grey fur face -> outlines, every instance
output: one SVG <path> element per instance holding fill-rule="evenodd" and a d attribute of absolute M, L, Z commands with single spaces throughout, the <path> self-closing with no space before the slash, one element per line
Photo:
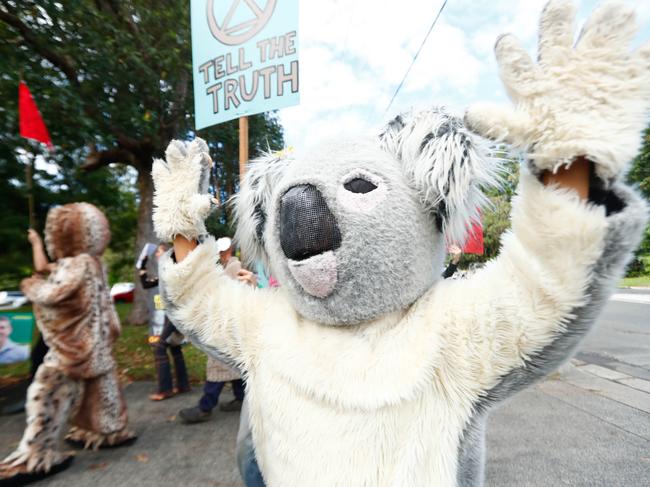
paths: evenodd
<path fill-rule="evenodd" d="M 288 288 L 294 307 L 305 317 L 329 324 L 345 324 L 362 322 L 388 312 L 406 307 L 432 285 L 441 266 L 444 249 L 441 234 L 436 230 L 433 216 L 426 213 L 415 194 L 410 188 L 398 164 L 373 141 L 361 140 L 339 143 L 319 148 L 301 161 L 294 161 L 289 167 L 274 195 L 265 229 L 266 249 L 269 254 L 272 270 L 282 285 Z M 300 274 L 290 269 L 296 264 L 287 258 L 280 245 L 279 219 L 282 196 L 291 188 L 303 184 L 311 184 L 320 191 L 336 221 L 341 235 L 341 243 L 327 263 L 320 263 L 317 256 L 306 259 L 303 264 L 307 273 L 319 274 L 321 278 L 335 271 L 336 280 L 323 283 L 326 292 L 333 283 L 334 289 L 324 297 L 313 296 L 305 288 L 309 275 L 300 282 Z M 347 190 L 344 184 L 361 176 L 375 184 L 377 188 L 367 193 L 354 193 Z"/>
<path fill-rule="evenodd" d="M 483 201 L 478 185 L 492 182 L 472 138 L 459 121 L 438 109 L 424 113 L 399 117 L 378 137 L 325 143 L 298 160 L 268 157 L 252 164 L 236 202 L 237 234 L 244 256 L 250 260 L 262 257 L 288 294 L 294 308 L 306 318 L 330 325 L 349 325 L 371 320 L 390 312 L 407 308 L 435 283 L 439 276 L 446 248 L 445 233 L 455 242 L 462 241 L 468 223 Z"/>

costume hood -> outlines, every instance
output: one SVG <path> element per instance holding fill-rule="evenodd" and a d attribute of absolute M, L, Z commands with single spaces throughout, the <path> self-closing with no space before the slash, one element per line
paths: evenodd
<path fill-rule="evenodd" d="M 101 256 L 110 241 L 110 231 L 107 219 L 103 212 L 93 205 L 88 203 L 72 203 L 51 209 L 48 213 L 45 228 L 45 242 L 48 253 L 52 259 L 58 259 L 66 257 L 72 257 L 85 253 L 95 256 Z"/>

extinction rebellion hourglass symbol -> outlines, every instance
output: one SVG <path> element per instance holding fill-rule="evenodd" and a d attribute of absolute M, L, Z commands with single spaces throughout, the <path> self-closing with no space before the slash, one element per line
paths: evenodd
<path fill-rule="evenodd" d="M 261 31 L 271 17 L 276 4 L 276 0 L 267 0 L 264 8 L 258 5 L 259 0 L 233 0 L 231 5 L 225 17 L 220 25 L 215 17 L 214 10 L 214 0 L 207 0 L 207 17 L 209 28 L 213 36 L 220 42 L 227 45 L 238 45 L 243 43 L 250 39 Z M 248 8 L 253 18 L 231 26 L 232 19 L 238 8 L 244 9 Z"/>
<path fill-rule="evenodd" d="M 197 129 L 247 114 L 252 114 L 297 104 L 299 99 L 299 63 L 297 53 L 297 17 L 298 0 L 196 0 L 192 0 L 192 14 L 195 85 L 197 105 Z"/>

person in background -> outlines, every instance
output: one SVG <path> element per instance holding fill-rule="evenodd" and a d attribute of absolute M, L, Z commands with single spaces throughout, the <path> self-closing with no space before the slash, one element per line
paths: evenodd
<path fill-rule="evenodd" d="M 164 312 L 164 306 L 159 294 L 154 294 L 153 299 L 153 307 L 151 313 L 154 323 L 149 341 L 153 348 L 157 377 L 158 388 L 157 392 L 150 395 L 149 399 L 153 401 L 159 401 L 167 399 L 176 394 L 184 393 L 191 390 L 181 345 L 182 341 L 182 336 Z M 139 276 L 143 289 L 151 289 L 159 286 L 158 277 L 150 278 L 146 272 L 147 258 L 146 256 L 140 265 Z M 174 365 L 177 387 L 173 388 L 171 366 L 168 354 L 170 350 Z M 162 242 L 156 249 L 155 254 L 156 260 L 166 252 L 167 246 Z M 158 317 L 163 324 L 161 331 L 157 329 Z"/>
<path fill-rule="evenodd" d="M 31 363 L 30 368 L 30 382 L 32 381 L 35 375 L 38 368 L 42 363 L 49 349 L 43 338 L 42 333 L 39 333 L 39 337 L 36 343 L 33 347 L 30 354 L 30 359 Z"/>
<path fill-rule="evenodd" d="M 261 474 L 257 460 L 252 435 L 249 413 L 248 398 L 245 397 L 242 407 L 236 445 L 236 455 L 239 471 L 246 487 L 265 487 L 265 483 Z M 262 261 L 255 262 L 255 272 L 257 279 L 257 286 L 260 288 L 272 288 L 279 287 L 279 283 L 274 277 L 269 274 Z"/>
<path fill-rule="evenodd" d="M 21 290 L 32 303 L 37 324 L 49 349 L 27 392 L 27 420 L 23 436 L 14 451 L 0 463 L 0 485 L 23 485 L 61 471 L 70 465 L 75 456 L 61 448 L 60 441 L 67 429 L 66 441 L 88 449 L 130 445 L 136 440 L 136 434 L 129 429 L 126 403 L 119 383 L 117 365 L 113 355 L 113 346 L 121 331 L 120 322 L 110 297 L 102 255 L 110 240 L 110 230 L 105 214 L 89 203 L 73 203 L 49 209 L 45 227 L 45 241 L 49 255 L 55 261 L 49 264 L 42 239 L 31 229 L 27 238 L 32 243 L 35 275 L 21 281 Z"/>
<path fill-rule="evenodd" d="M 451 260 L 449 264 L 441 276 L 446 279 L 452 276 L 457 270 L 460 259 L 462 255 L 462 251 L 460 247 L 456 245 L 449 245 L 449 253 L 451 256 Z"/>
<path fill-rule="evenodd" d="M 28 229 L 28 240 L 32 248 L 32 254 L 35 273 L 44 275 L 50 272 L 55 267 L 49 261 L 43 250 L 43 245 L 39 235 L 34 229 Z M 30 382 L 33 381 L 38 368 L 43 362 L 44 358 L 49 350 L 48 346 L 45 342 L 42 333 L 39 333 L 39 338 L 36 344 L 33 348 L 31 352 Z"/>
<path fill-rule="evenodd" d="M 30 354 L 29 345 L 24 345 L 13 342 L 10 338 L 10 336 L 13 330 L 10 319 L 6 316 L 0 316 L 0 364 L 8 364 L 27 360 Z"/>
<path fill-rule="evenodd" d="M 210 418 L 212 410 L 217 406 L 220 395 L 226 382 L 231 382 L 235 399 L 229 402 L 220 404 L 219 409 L 227 412 L 240 411 L 244 397 L 244 383 L 238 371 L 211 357 L 208 357 L 206 372 L 207 379 L 204 386 L 204 392 L 199 401 L 198 405 L 183 409 L 178 413 L 181 420 L 186 423 L 194 423 L 206 421 Z M 242 269 L 240 262 L 233 254 L 232 240 L 226 236 L 217 240 L 217 244 L 220 257 L 220 265 L 224 268 L 224 272 L 230 277 L 254 286 L 258 285 L 255 276 L 252 272 Z"/>

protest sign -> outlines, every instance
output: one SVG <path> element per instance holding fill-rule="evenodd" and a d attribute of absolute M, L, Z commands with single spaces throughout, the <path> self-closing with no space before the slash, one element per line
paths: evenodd
<path fill-rule="evenodd" d="M 34 332 L 34 317 L 32 313 L 1 312 L 0 315 L 0 365 L 13 363 L 23 361 L 29 359 L 33 330 Z"/>
<path fill-rule="evenodd" d="M 298 21 L 298 0 L 191 0 L 192 43 L 196 130 L 240 117 L 298 104 L 299 100 Z"/>

